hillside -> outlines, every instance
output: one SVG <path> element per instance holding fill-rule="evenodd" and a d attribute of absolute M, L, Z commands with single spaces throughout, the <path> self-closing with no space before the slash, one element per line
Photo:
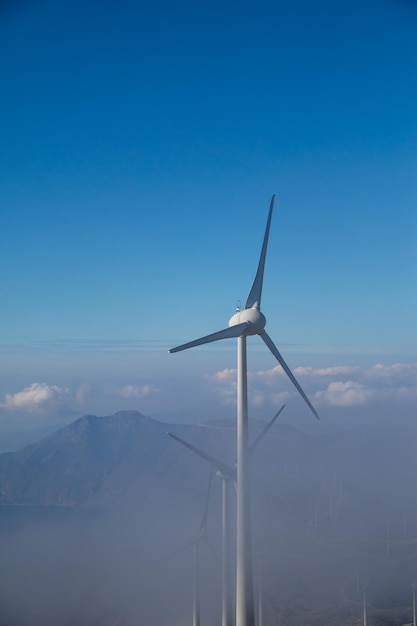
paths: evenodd
<path fill-rule="evenodd" d="M 41 440 L 16 452 L 0 454 L 0 505 L 77 506 L 83 505 L 114 504 L 138 481 L 142 483 L 172 474 L 172 469 L 183 454 L 167 435 L 168 425 L 144 416 L 136 411 L 122 411 L 110 416 L 102 417 L 87 415 Z M 181 433 L 185 430 L 191 436 L 203 429 L 206 440 L 211 441 L 206 427 L 170 425 L 171 430 Z"/>

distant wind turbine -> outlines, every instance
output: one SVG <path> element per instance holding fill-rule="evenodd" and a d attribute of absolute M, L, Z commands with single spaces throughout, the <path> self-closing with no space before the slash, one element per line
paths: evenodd
<path fill-rule="evenodd" d="M 231 481 L 236 483 L 237 475 L 236 468 L 228 465 L 208 454 L 177 436 L 169 432 L 167 434 L 174 439 L 208 462 L 211 466 L 217 470 L 217 476 L 222 480 L 222 626 L 232 626 L 233 622 L 230 581 L 231 581 L 230 544 L 230 522 L 229 499 L 229 485 Z M 249 456 L 253 453 L 265 435 L 272 426 L 286 406 L 285 403 L 266 426 L 262 430 L 249 447 Z"/>
<path fill-rule="evenodd" d="M 252 553 L 251 542 L 249 484 L 250 479 L 249 474 L 247 374 L 246 337 L 253 335 L 259 335 L 285 372 L 314 415 L 318 418 L 317 413 L 270 337 L 265 331 L 266 319 L 260 310 L 265 262 L 275 195 L 273 195 L 271 201 L 259 262 L 254 281 L 243 309 L 238 308 L 230 320 L 227 328 L 176 347 L 169 351 L 173 353 L 226 338 L 237 338 L 237 532 L 236 626 L 254 626 L 255 622 L 253 591 Z"/>
<path fill-rule="evenodd" d="M 258 561 L 258 626 L 263 626 L 264 608 L 264 601 L 263 578 L 263 561 L 262 556 L 259 556 Z"/>
<path fill-rule="evenodd" d="M 207 488 L 203 515 L 201 519 L 199 527 L 197 531 L 193 532 L 191 540 L 175 552 L 175 555 L 191 547 L 193 552 L 193 626 L 200 626 L 200 597 L 199 574 L 199 551 L 200 545 L 203 541 L 207 545 L 218 563 L 218 559 L 208 540 L 207 527 L 208 508 L 212 478 L 212 471 L 211 469 Z"/>
<path fill-rule="evenodd" d="M 367 589 L 369 585 L 369 581 L 364 579 L 363 584 L 363 626 L 367 626 Z"/>
<path fill-rule="evenodd" d="M 230 539 L 229 486 L 231 482 L 236 482 L 236 469 L 207 454 L 203 451 L 173 434 L 169 432 L 167 434 L 174 439 L 208 462 L 213 467 L 217 470 L 217 476 L 222 480 L 222 626 L 233 626 L 232 594 L 230 585 L 231 581 Z"/>

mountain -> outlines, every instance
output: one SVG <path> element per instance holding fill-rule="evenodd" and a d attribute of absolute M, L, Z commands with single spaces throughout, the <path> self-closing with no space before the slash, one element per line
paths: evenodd
<path fill-rule="evenodd" d="M 139 480 L 143 481 L 155 473 L 155 477 L 174 465 L 178 451 L 171 453 L 172 443 L 167 436 L 167 424 L 156 421 L 135 411 L 123 411 L 103 418 L 88 414 L 36 443 L 27 446 L 16 452 L 0 454 L 0 505 L 55 505 L 70 506 L 102 503 L 109 504 L 115 501 Z M 182 431 L 183 427 L 173 425 L 175 431 Z M 190 433 L 199 427 L 188 427 Z"/>
<path fill-rule="evenodd" d="M 180 490 L 198 491 L 208 471 L 208 464 L 166 435 L 168 430 L 227 463 L 233 464 L 236 457 L 236 433 L 234 421 L 216 421 L 195 425 L 169 424 L 155 420 L 136 411 L 121 411 L 109 416 L 86 415 L 40 440 L 17 451 L 0 454 L 0 505 L 75 506 L 114 506 L 153 491 L 168 495 Z M 298 509 L 330 506 L 326 500 L 333 498 L 333 507 L 337 508 L 339 500 L 353 499 L 360 506 L 367 500 L 367 508 L 376 507 L 378 514 L 405 490 L 405 476 L 413 474 L 414 454 L 405 452 L 412 439 L 406 435 L 400 444 L 397 438 L 377 433 L 340 432 L 313 437 L 285 424 L 275 424 L 253 454 L 252 465 L 253 480 L 256 486 L 254 497 L 265 491 L 266 502 L 286 499 L 286 510 L 291 503 Z M 251 421 L 251 435 L 252 441 L 266 424 L 259 421 Z M 395 453 L 396 459 L 394 467 L 385 461 Z"/>
<path fill-rule="evenodd" d="M 87 415 L 60 429 L 39 441 L 14 452 L 0 453 L 0 505 L 75 506 L 113 506 L 133 496 L 132 492 L 149 491 L 154 486 L 161 492 L 170 493 L 175 485 L 189 486 L 191 491 L 197 488 L 199 477 L 208 472 L 209 465 L 166 435 L 168 430 L 230 464 L 235 461 L 235 423 L 219 421 L 195 425 L 167 424 L 145 416 L 136 411 L 120 411 L 113 415 L 102 417 Z M 287 426 L 280 425 L 275 427 L 275 432 L 285 444 L 285 449 L 279 456 L 277 471 L 283 459 L 312 456 L 307 450 L 313 444 L 309 437 Z M 262 444 L 265 453 L 268 448 L 273 461 L 275 456 L 274 451 L 265 439 Z M 258 422 L 252 425 L 253 439 L 264 424 Z M 272 441 L 276 442 L 276 436 L 272 435 Z"/>

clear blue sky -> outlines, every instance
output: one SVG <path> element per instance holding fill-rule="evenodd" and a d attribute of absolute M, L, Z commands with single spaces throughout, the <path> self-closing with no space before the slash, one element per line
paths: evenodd
<path fill-rule="evenodd" d="M 271 194 L 277 194 L 265 275 L 263 307 L 271 334 L 292 367 L 361 367 L 361 377 L 346 374 L 324 384 L 302 381 L 320 404 L 331 383 L 369 387 L 364 373 L 375 365 L 411 364 L 417 361 L 416 303 L 417 261 L 417 5 L 410 0 L 286 2 L 179 2 L 9 0 L 0 7 L 0 178 L 0 270 L 1 292 L 0 319 L 0 415 L 42 414 L 42 407 L 66 397 L 75 412 L 106 412 L 128 404 L 151 414 L 181 414 L 191 387 L 209 392 L 209 377 L 225 367 L 234 368 L 234 342 L 177 355 L 167 355 L 168 347 L 225 327 L 238 299 L 245 301 L 255 271 Z M 253 339 L 253 367 L 266 371 L 276 364 Z M 90 403 L 74 405 L 77 392 Z M 30 408 L 30 398 L 48 396 Z M 417 377 L 407 387 L 417 388 Z"/>

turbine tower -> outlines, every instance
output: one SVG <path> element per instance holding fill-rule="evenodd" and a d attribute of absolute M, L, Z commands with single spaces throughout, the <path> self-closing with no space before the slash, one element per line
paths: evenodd
<path fill-rule="evenodd" d="M 169 351 L 173 353 L 226 338 L 237 338 L 237 529 L 236 626 L 255 626 L 255 618 L 253 592 L 252 551 L 251 540 L 249 486 L 250 479 L 249 470 L 248 417 L 246 337 L 256 334 L 260 336 L 272 354 L 277 360 L 312 412 L 318 418 L 316 411 L 292 373 L 274 343 L 265 330 L 266 319 L 260 310 L 265 262 L 275 195 L 273 195 L 271 201 L 257 272 L 246 302 L 244 309 L 238 309 L 229 321 L 229 327 L 174 348 Z"/>

